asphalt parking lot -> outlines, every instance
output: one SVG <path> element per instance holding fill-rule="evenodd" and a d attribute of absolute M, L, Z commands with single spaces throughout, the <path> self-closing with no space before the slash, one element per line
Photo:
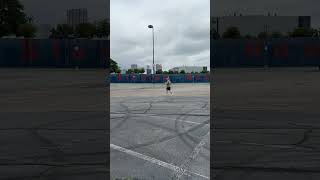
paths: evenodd
<path fill-rule="evenodd" d="M 310 179 L 319 179 L 320 175 L 319 161 L 320 157 L 320 123 L 319 119 L 320 115 L 320 72 L 315 68 L 273 68 L 269 69 L 215 69 L 213 76 L 213 81 L 211 84 L 211 109 L 212 138 L 211 141 L 211 165 L 212 171 L 211 178 L 217 180 L 232 180 L 236 179 L 240 180 L 278 180 L 289 179 L 293 180 Z"/>
<path fill-rule="evenodd" d="M 30 69 L 26 68 L 12 69 L 1 68 L 0 71 L 0 138 L 0 180 L 50 180 L 54 179 L 65 180 L 86 180 L 90 179 L 101 180 L 105 180 L 109 173 L 107 170 L 109 150 L 109 140 L 108 135 L 109 129 L 107 117 L 106 105 L 108 101 L 107 90 L 105 80 L 106 71 L 94 69 L 88 70 L 56 69 Z"/>
<path fill-rule="evenodd" d="M 314 68 L 274 68 L 270 69 L 215 69 L 211 90 L 208 84 L 175 84 L 173 88 L 174 96 L 166 95 L 163 87 L 157 86 L 153 89 L 151 84 L 111 84 L 111 97 L 110 144 L 108 136 L 109 124 L 107 119 L 109 98 L 105 82 L 105 70 L 97 70 L 0 69 L 1 86 L 0 91 L 0 180 L 13 179 L 17 180 L 34 179 L 45 180 L 49 179 L 70 180 L 92 179 L 103 180 L 109 175 L 107 165 L 110 146 L 111 178 L 130 177 L 140 179 L 205 179 L 228 180 L 239 179 L 243 180 L 270 179 L 319 179 L 320 137 L 319 109 L 320 101 L 320 73 Z M 208 172 L 210 162 L 212 173 Z M 212 151 L 210 155 L 210 139 Z"/>
<path fill-rule="evenodd" d="M 153 179 L 210 179 L 210 170 L 209 166 L 210 162 L 210 116 L 209 112 L 210 106 L 209 99 L 210 87 L 208 83 L 206 84 L 174 84 L 173 89 L 174 95 L 167 95 L 163 85 L 156 84 L 154 88 L 151 84 L 111 84 L 110 101 L 111 120 L 110 123 L 111 132 L 110 139 L 110 160 L 111 166 L 110 170 L 112 179 L 120 178 Z"/>

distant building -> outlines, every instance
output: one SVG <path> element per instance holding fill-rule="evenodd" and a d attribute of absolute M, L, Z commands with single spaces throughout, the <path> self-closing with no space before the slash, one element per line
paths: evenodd
<path fill-rule="evenodd" d="M 121 72 L 121 74 L 126 74 L 127 69 L 126 71 L 126 69 L 122 69 Z"/>
<path fill-rule="evenodd" d="M 138 67 L 138 65 L 136 64 L 131 64 L 131 69 L 137 69 Z"/>
<path fill-rule="evenodd" d="M 162 65 L 160 64 L 156 64 L 155 71 L 156 69 L 156 73 L 158 71 L 162 71 Z"/>
<path fill-rule="evenodd" d="M 179 67 L 175 67 L 169 70 L 170 71 L 177 72 L 181 72 L 179 70 Z"/>
<path fill-rule="evenodd" d="M 152 72 L 152 70 L 148 64 L 147 66 L 146 73 L 149 74 L 153 73 Z"/>
<path fill-rule="evenodd" d="M 204 70 L 207 70 L 207 67 L 206 66 L 202 67 L 204 66 L 182 66 L 178 67 L 175 67 L 169 70 L 171 70 L 171 71 L 180 73 L 183 69 L 185 72 L 186 73 L 200 73 Z"/>
<path fill-rule="evenodd" d="M 67 21 L 68 25 L 73 26 L 73 27 L 79 24 L 87 23 L 88 21 L 88 14 L 87 9 L 83 8 L 81 9 L 68 9 L 67 12 Z"/>
<path fill-rule="evenodd" d="M 265 15 L 235 15 L 232 16 L 213 17 L 212 22 L 212 26 L 215 31 L 221 36 L 228 28 L 233 27 L 237 27 L 239 30 L 242 36 L 250 35 L 251 36 L 257 36 L 259 33 L 264 32 L 268 33 L 279 32 L 284 35 L 288 34 L 288 32 L 292 32 L 295 29 L 299 27 L 307 28 L 311 28 L 311 16 L 277 16 L 276 14 L 272 15 L 271 14 Z"/>

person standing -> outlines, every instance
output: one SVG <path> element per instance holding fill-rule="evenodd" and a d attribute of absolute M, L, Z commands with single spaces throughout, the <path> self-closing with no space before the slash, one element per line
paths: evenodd
<path fill-rule="evenodd" d="M 166 89 L 166 91 L 167 95 L 169 91 L 172 96 L 171 84 L 172 86 L 172 84 L 169 77 L 168 76 L 166 83 L 165 81 Z"/>

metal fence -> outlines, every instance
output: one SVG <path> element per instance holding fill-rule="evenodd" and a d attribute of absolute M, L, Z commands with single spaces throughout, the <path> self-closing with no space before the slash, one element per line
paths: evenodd
<path fill-rule="evenodd" d="M 154 75 L 154 82 L 153 79 L 153 75 L 141 74 L 110 74 L 109 78 L 111 83 L 160 83 L 164 83 L 168 77 L 170 78 L 171 82 L 176 83 L 206 83 L 210 81 L 210 74 L 158 74 Z"/>
<path fill-rule="evenodd" d="M 320 66 L 320 38 L 291 38 L 293 39 L 277 38 L 279 39 L 261 40 L 247 40 L 243 39 L 235 40 L 211 40 L 211 67 L 230 67 L 253 66 Z"/>
<path fill-rule="evenodd" d="M 109 40 L 99 40 L 77 39 L 68 40 L 68 39 L 63 40 L 47 39 L 0 39 L 0 67 L 76 67 L 74 66 L 85 68 L 95 68 L 99 67 L 106 68 L 109 66 L 110 53 L 109 49 L 110 45 Z"/>

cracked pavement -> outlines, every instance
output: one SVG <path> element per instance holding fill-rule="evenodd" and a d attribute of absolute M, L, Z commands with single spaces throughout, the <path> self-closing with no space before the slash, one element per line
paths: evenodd
<path fill-rule="evenodd" d="M 111 178 L 121 178 L 128 177 L 142 179 L 196 179 L 209 179 L 210 139 L 209 111 L 210 107 L 209 100 L 209 84 L 173 84 L 173 96 L 167 95 L 163 85 L 157 84 L 152 89 L 152 84 L 111 84 L 111 119 L 110 123 L 111 133 L 110 137 L 111 149 L 110 157 L 111 167 Z"/>
<path fill-rule="evenodd" d="M 109 136 L 108 135 L 109 130 L 106 107 L 108 100 L 107 89 L 105 82 L 105 70 L 40 69 L 0 69 L 0 80 L 1 84 L 0 93 L 0 145 L 0 180 L 47 180 L 51 179 L 68 180 L 85 180 L 89 179 L 102 180 L 108 179 Z"/>
<path fill-rule="evenodd" d="M 211 178 L 217 180 L 231 180 L 235 179 L 244 180 L 267 180 L 271 179 L 275 180 L 292 179 L 290 180 L 303 179 L 319 179 L 320 175 L 320 150 L 320 125 L 319 120 L 320 114 L 319 110 L 320 100 L 320 72 L 316 71 L 316 68 L 272 68 L 267 70 L 261 69 L 216 69 L 213 75 L 213 82 L 211 82 L 211 125 L 211 130 L 212 134 L 211 143 L 212 152 L 211 157 Z"/>

